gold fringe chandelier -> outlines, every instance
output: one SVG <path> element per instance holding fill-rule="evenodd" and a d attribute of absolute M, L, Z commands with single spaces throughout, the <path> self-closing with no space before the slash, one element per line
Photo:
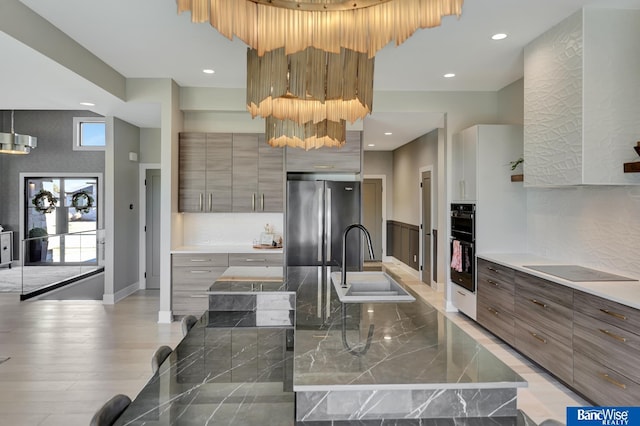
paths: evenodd
<path fill-rule="evenodd" d="M 346 142 L 346 123 L 343 119 L 337 122 L 333 121 L 325 120 L 316 123 L 312 122 L 302 123 L 302 124 L 289 120 L 280 120 L 273 117 L 266 117 L 266 139 L 269 145 L 273 147 L 284 147 L 288 146 L 305 149 L 305 150 L 316 149 L 323 147 L 341 147 Z"/>
<path fill-rule="evenodd" d="M 250 47 L 257 50 L 259 56 L 283 46 L 287 55 L 312 46 L 328 52 L 338 53 L 343 48 L 365 53 L 372 57 L 392 40 L 399 46 L 417 30 L 439 26 L 443 16 L 454 15 L 461 16 L 463 0 L 245 0 L 177 0 L 178 12 L 191 11 L 192 22 L 208 22 L 229 40 L 236 36 Z"/>
<path fill-rule="evenodd" d="M 247 107 L 253 118 L 257 116 L 289 120 L 299 123 L 346 120 L 352 123 L 370 113 L 372 109 L 374 60 L 365 54 L 342 48 L 340 53 L 332 53 L 311 47 L 287 56 L 284 49 L 280 48 L 266 53 L 260 57 L 255 49 L 247 49 Z"/>
<path fill-rule="evenodd" d="M 419 29 L 439 26 L 443 16 L 461 15 L 463 0 L 177 0 L 178 12 L 190 11 L 192 23 L 208 22 L 229 40 L 235 36 L 249 46 L 247 57 L 247 107 L 253 118 L 260 116 L 266 118 L 266 135 L 269 145 L 299 147 L 307 150 L 324 146 L 341 147 L 346 142 L 346 121 L 353 122 L 372 112 L 374 55 L 392 40 L 398 46 Z"/>

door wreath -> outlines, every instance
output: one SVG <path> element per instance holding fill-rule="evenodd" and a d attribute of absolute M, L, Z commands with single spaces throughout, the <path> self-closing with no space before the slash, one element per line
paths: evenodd
<path fill-rule="evenodd" d="M 55 204 L 58 200 L 51 192 L 43 189 L 41 189 L 32 200 L 32 204 L 35 206 L 35 210 L 41 213 L 51 213 L 55 208 Z"/>
<path fill-rule="evenodd" d="M 71 201 L 72 206 L 77 212 L 82 213 L 89 213 L 93 205 L 94 199 L 86 191 L 81 191 L 76 193 L 72 196 Z"/>

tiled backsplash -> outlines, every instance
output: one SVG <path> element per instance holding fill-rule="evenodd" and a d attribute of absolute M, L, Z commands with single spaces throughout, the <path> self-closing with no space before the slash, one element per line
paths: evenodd
<path fill-rule="evenodd" d="M 633 186 L 581 186 L 562 189 L 527 189 L 527 223 L 529 252 L 562 262 L 569 262 L 628 275 L 640 279 L 640 188 Z"/>
<path fill-rule="evenodd" d="M 266 224 L 272 225 L 276 234 L 283 235 L 283 213 L 230 213 L 192 214 L 184 213 L 184 246 L 199 245 L 251 245 L 254 240 L 260 237 Z"/>

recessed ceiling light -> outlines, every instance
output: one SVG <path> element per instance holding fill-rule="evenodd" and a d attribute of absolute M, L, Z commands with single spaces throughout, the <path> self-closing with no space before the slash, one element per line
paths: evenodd
<path fill-rule="evenodd" d="M 451 78 L 455 77 L 456 74 L 452 73 L 451 73 L 444 74 L 444 77 L 447 78 Z"/>
<path fill-rule="evenodd" d="M 502 40 L 506 38 L 507 38 L 507 34 L 501 33 L 496 33 L 498 34 L 494 34 L 491 38 L 494 40 Z"/>
<path fill-rule="evenodd" d="M 385 335 L 384 338 L 384 340 L 392 340 L 392 337 L 388 335 Z"/>
<path fill-rule="evenodd" d="M 394 134 L 391 132 L 386 132 L 383 134 L 388 136 Z"/>
<path fill-rule="evenodd" d="M 95 106 L 95 104 L 90 102 L 80 102 L 80 105 L 87 106 Z"/>
<path fill-rule="evenodd" d="M 375 144 L 371 143 L 366 146 L 370 147 L 375 147 Z"/>
<path fill-rule="evenodd" d="M 212 69 L 203 69 L 203 71 L 202 72 L 206 74 L 213 74 L 216 72 Z"/>

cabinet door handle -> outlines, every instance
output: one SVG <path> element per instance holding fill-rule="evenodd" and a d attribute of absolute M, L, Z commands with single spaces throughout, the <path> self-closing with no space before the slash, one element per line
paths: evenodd
<path fill-rule="evenodd" d="M 253 193 L 252 196 L 252 211 L 255 211 L 256 209 L 256 193 Z"/>
<path fill-rule="evenodd" d="M 530 332 L 531 336 L 535 338 L 541 342 L 545 344 L 547 343 L 547 340 L 541 337 L 536 333 L 534 333 Z"/>
<path fill-rule="evenodd" d="M 203 211 L 203 193 L 200 193 L 199 196 L 199 211 Z"/>
<path fill-rule="evenodd" d="M 245 262 L 266 262 L 266 259 L 262 258 L 262 259 L 251 258 L 247 258 L 246 257 Z"/>
<path fill-rule="evenodd" d="M 627 339 L 624 337 L 620 336 L 605 329 L 599 329 L 599 331 L 610 337 L 611 337 L 621 342 L 626 342 Z"/>
<path fill-rule="evenodd" d="M 203 259 L 193 258 L 195 259 L 190 259 L 191 262 L 204 262 L 211 261 L 211 259 Z"/>
<path fill-rule="evenodd" d="M 486 309 L 493 314 L 498 316 L 499 312 L 493 308 L 489 307 Z"/>
<path fill-rule="evenodd" d="M 612 312 L 607 309 L 601 308 L 600 311 L 606 314 L 614 317 L 621 320 L 627 320 L 627 317 L 624 315 L 614 312 Z"/>
<path fill-rule="evenodd" d="M 488 283 L 494 285 L 495 287 L 499 287 L 499 284 L 491 280 L 487 280 Z"/>
<path fill-rule="evenodd" d="M 488 270 L 492 272 L 499 273 L 501 272 L 497 269 L 492 267 L 487 267 Z"/>
<path fill-rule="evenodd" d="M 626 389 L 626 385 L 625 384 L 618 381 L 608 375 L 609 374 L 603 373 L 598 373 L 598 374 L 602 379 L 607 381 L 610 383 L 623 389 Z"/>
<path fill-rule="evenodd" d="M 466 294 L 458 290 L 457 293 L 461 295 L 466 297 Z"/>
<path fill-rule="evenodd" d="M 190 273 L 193 274 L 206 274 L 212 272 L 208 270 L 191 270 Z"/>
<path fill-rule="evenodd" d="M 541 302 L 535 299 L 530 299 L 530 302 L 539 306 L 546 309 L 548 307 L 547 304 Z"/>
<path fill-rule="evenodd" d="M 261 195 L 261 211 L 264 211 L 265 207 L 265 196 L 263 192 Z"/>
<path fill-rule="evenodd" d="M 208 206 L 208 211 L 212 211 L 212 193 L 209 193 Z"/>

